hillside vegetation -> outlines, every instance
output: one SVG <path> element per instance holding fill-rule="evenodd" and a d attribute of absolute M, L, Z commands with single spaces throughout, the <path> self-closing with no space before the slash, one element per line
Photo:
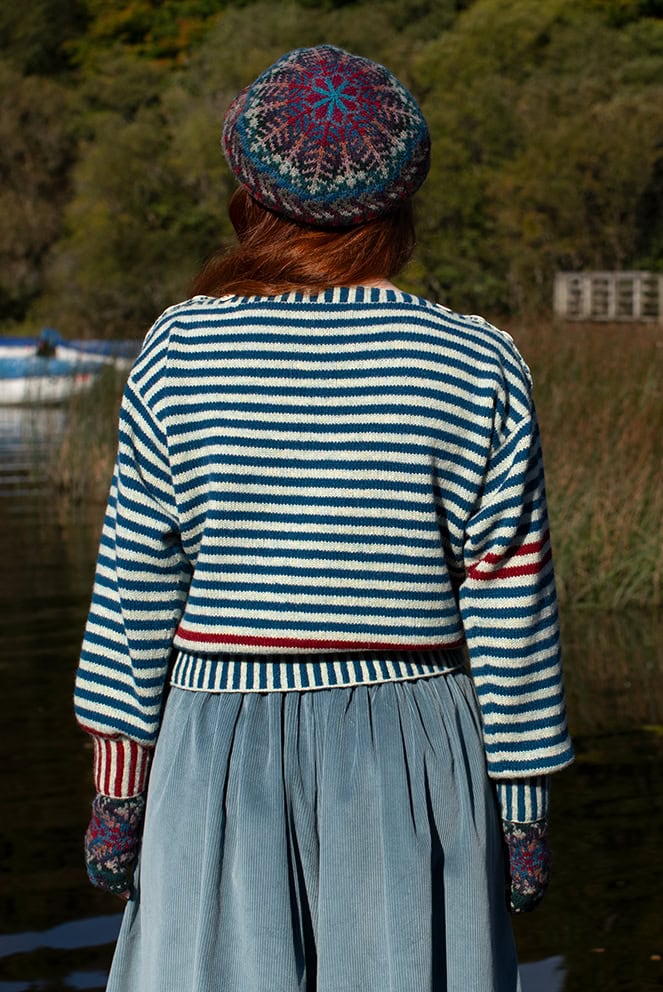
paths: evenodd
<path fill-rule="evenodd" d="M 0 157 L 2 228 L 0 235 L 0 325 L 32 329 L 47 321 L 67 334 L 139 337 L 165 306 L 187 295 L 190 281 L 204 259 L 231 235 L 224 209 L 233 184 L 217 142 L 224 111 L 234 94 L 280 54 L 293 47 L 328 41 L 388 64 L 421 100 L 433 134 L 433 170 L 418 199 L 419 252 L 404 281 L 408 288 L 460 310 L 517 313 L 549 310 L 553 274 L 559 268 L 663 268 L 663 2 L 652 0 L 345 0 L 291 0 L 279 3 L 225 3 L 221 0 L 71 0 L 28 0 L 0 11 Z"/>

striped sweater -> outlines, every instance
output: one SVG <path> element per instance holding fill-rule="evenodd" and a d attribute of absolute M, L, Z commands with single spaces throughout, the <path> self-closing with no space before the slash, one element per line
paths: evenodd
<path fill-rule="evenodd" d="M 563 699 L 557 611 L 539 436 L 528 369 L 509 336 L 486 322 L 392 289 L 357 287 L 267 298 L 194 298 L 169 309 L 154 323 L 128 381 L 121 407 L 118 456 L 100 546 L 95 585 L 76 681 L 76 717 L 92 733 L 151 747 L 157 736 L 166 681 L 172 669 L 219 676 L 219 668 L 255 653 L 264 665 L 304 657 L 318 685 L 339 684 L 322 663 L 332 655 L 361 652 L 381 659 L 419 654 L 441 666 L 466 646 L 482 715 L 488 770 L 495 780 L 545 775 L 572 760 Z M 374 682 L 391 676 L 373 665 Z"/>

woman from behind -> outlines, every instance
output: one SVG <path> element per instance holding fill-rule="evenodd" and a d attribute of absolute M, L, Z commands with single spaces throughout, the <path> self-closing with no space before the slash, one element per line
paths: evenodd
<path fill-rule="evenodd" d="M 109 980 L 109 992 L 344 992 L 515 991 L 519 982 L 509 912 L 535 908 L 549 881 L 548 776 L 573 760 L 564 709 L 556 603 L 539 436 L 527 367 L 509 336 L 488 323 L 402 292 L 392 283 L 415 247 L 411 198 L 427 176 L 430 152 L 428 127 L 414 98 L 386 68 L 329 45 L 285 54 L 235 99 L 224 120 L 223 148 L 239 186 L 228 207 L 239 243 L 204 266 L 192 298 L 166 311 L 153 325 L 127 384 L 120 418 L 119 449 L 76 686 L 77 717 L 95 741 L 96 797 L 85 846 L 92 882 L 129 898 Z"/>

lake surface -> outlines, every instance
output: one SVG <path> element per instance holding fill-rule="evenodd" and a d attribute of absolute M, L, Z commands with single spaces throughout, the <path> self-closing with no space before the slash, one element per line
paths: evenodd
<path fill-rule="evenodd" d="M 82 844 L 92 792 L 91 747 L 74 723 L 71 700 L 74 671 L 90 594 L 101 507 L 82 509 L 54 499 L 44 478 L 51 441 L 61 428 L 63 412 L 55 410 L 0 410 L 0 519 L 4 568 L 0 574 L 0 716 L 2 817 L 0 827 L 0 992 L 102 991 L 120 919 L 121 902 L 90 887 L 83 867 Z M 663 988 L 663 930 L 661 888 L 663 785 L 663 616 L 648 614 L 619 616 L 570 613 L 564 617 L 567 693 L 578 758 L 574 766 L 554 779 L 552 813 L 555 880 L 540 910 L 514 921 L 522 967 L 523 992 L 647 992 Z"/>

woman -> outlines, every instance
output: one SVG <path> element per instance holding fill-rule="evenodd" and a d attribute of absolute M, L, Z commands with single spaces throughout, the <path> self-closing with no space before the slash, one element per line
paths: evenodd
<path fill-rule="evenodd" d="M 229 206 L 239 246 L 209 263 L 199 277 L 194 298 L 165 311 L 151 330 L 127 383 L 120 419 L 119 448 L 76 687 L 77 717 L 95 740 L 96 799 L 86 842 L 91 881 L 129 899 L 108 986 L 114 992 L 256 992 L 264 990 L 514 990 L 519 982 L 509 914 L 535 907 L 548 884 L 547 777 L 573 759 L 565 718 L 541 453 L 528 370 L 509 336 L 488 324 L 402 292 L 391 283 L 415 245 L 410 200 L 429 170 L 429 134 L 416 100 L 386 68 L 328 45 L 285 55 L 234 100 L 224 122 L 222 147 L 240 185 Z M 155 743 L 140 856 L 147 773 Z"/>

